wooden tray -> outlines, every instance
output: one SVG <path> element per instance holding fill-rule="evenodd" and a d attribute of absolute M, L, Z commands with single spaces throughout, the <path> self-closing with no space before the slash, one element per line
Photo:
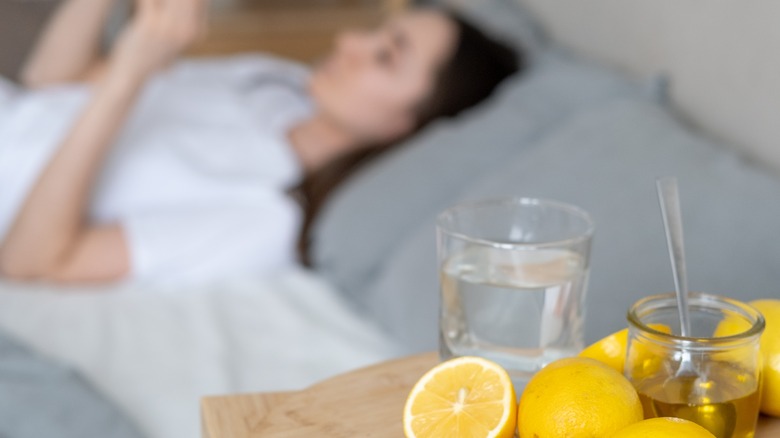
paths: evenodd
<path fill-rule="evenodd" d="M 403 438 L 402 413 L 407 395 L 413 385 L 424 373 L 438 362 L 437 355 L 430 353 L 389 362 L 332 378 L 299 392 L 253 394 L 205 398 L 202 402 L 202 413 L 204 438 L 237 438 L 260 437 L 274 438 L 297 437 L 372 437 Z M 780 419 L 761 417 L 756 438 L 780 438 Z"/>

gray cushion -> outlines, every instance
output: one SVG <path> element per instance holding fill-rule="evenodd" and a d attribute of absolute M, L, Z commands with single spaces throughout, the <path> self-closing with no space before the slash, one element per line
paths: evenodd
<path fill-rule="evenodd" d="M 626 326 L 625 312 L 641 296 L 674 290 L 654 183 L 656 176 L 677 175 L 680 180 L 691 289 L 748 300 L 763 297 L 780 297 L 780 248 L 776 224 L 780 215 L 780 180 L 742 161 L 732 153 L 685 128 L 658 104 L 637 96 L 618 99 L 573 118 L 551 134 L 516 154 L 513 160 L 458 196 L 461 200 L 499 195 L 516 195 L 551 198 L 578 204 L 592 213 L 597 224 L 593 252 L 586 324 L 587 343 Z M 434 349 L 437 345 L 438 285 L 435 257 L 434 214 L 430 214 L 387 257 L 387 262 L 363 301 L 366 308 L 413 351 Z"/>
<path fill-rule="evenodd" d="M 75 438 L 94 437 L 117 438 L 139 438 L 143 435 L 113 406 L 72 370 L 50 361 L 21 346 L 0 331 L 0 438 Z"/>
<path fill-rule="evenodd" d="M 414 231 L 420 223 L 455 201 L 464 190 L 522 151 L 533 146 L 538 138 L 547 134 L 563 121 L 584 110 L 619 96 L 641 93 L 636 85 L 592 65 L 578 61 L 554 50 L 548 50 L 542 53 L 525 76 L 512 78 L 505 84 L 494 99 L 457 119 L 436 124 L 403 147 L 355 175 L 335 193 L 312 228 L 312 258 L 315 268 L 331 280 L 360 306 L 369 305 L 363 302 L 378 273 L 405 236 Z"/>

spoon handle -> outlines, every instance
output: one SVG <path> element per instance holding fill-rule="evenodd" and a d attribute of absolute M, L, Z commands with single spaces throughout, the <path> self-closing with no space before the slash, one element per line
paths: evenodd
<path fill-rule="evenodd" d="M 681 334 L 686 337 L 690 335 L 690 323 L 688 307 L 688 289 L 683 238 L 683 231 L 678 187 L 676 177 L 663 177 L 656 181 L 659 200 L 663 219 L 669 254 L 672 261 L 672 267 L 677 295 L 678 307 L 681 325 Z"/>

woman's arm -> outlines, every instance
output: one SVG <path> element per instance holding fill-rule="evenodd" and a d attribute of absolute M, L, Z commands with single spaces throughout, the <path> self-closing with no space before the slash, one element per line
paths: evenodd
<path fill-rule="evenodd" d="M 106 281 L 120 278 L 129 272 L 130 266 L 126 241 L 119 225 L 98 226 L 89 223 L 86 213 L 93 185 L 107 151 L 131 109 L 147 78 L 169 63 L 199 36 L 203 28 L 203 0 L 140 0 L 138 15 L 119 38 L 105 75 L 96 85 L 92 99 L 32 189 L 0 249 L 0 274 L 19 279 L 40 278 L 61 281 Z"/>
<path fill-rule="evenodd" d="M 26 87 L 35 88 L 61 83 L 74 82 L 85 80 L 89 73 L 95 70 L 100 63 L 99 48 L 101 36 L 106 20 L 116 0 L 67 0 L 62 3 L 42 34 L 21 73 L 21 81 Z"/>

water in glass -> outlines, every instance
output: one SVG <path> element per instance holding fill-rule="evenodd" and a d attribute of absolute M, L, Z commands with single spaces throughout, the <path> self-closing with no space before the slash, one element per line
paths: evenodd
<path fill-rule="evenodd" d="M 581 255 L 565 249 L 544 249 L 524 250 L 479 246 L 471 246 L 451 255 L 442 265 L 441 353 L 443 357 L 478 355 L 495 361 L 507 369 L 515 382 L 523 386 L 533 374 L 552 361 L 577 354 L 582 347 L 583 302 L 588 273 Z"/>

